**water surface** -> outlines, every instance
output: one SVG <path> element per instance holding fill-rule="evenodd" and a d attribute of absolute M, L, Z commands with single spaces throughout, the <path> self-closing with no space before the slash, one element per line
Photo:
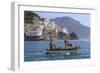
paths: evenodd
<path fill-rule="evenodd" d="M 70 42 L 75 45 L 77 45 L 81 47 L 79 50 L 79 53 L 75 54 L 68 55 L 60 54 L 52 55 L 54 54 L 49 55 L 45 54 L 45 51 L 49 46 L 50 41 L 24 41 L 24 60 L 25 62 L 30 61 L 40 61 L 55 60 L 66 60 L 70 59 L 68 60 L 75 59 L 85 59 L 90 58 L 90 41 L 84 40 L 71 40 Z M 64 43 L 63 40 L 57 40 L 59 41 L 55 41 L 57 42 L 57 46 L 60 47 L 64 47 Z"/>

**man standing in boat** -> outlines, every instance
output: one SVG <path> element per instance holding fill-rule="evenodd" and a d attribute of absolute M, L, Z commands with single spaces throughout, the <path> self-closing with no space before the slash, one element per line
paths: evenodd
<path fill-rule="evenodd" d="M 64 38 L 65 49 L 66 47 L 67 49 L 67 47 L 69 43 L 68 39 L 66 38 Z"/>
<path fill-rule="evenodd" d="M 55 49 L 57 48 L 56 44 L 55 40 L 56 42 L 55 37 L 55 35 L 53 33 L 50 37 L 50 45 L 49 43 L 50 50 Z"/>

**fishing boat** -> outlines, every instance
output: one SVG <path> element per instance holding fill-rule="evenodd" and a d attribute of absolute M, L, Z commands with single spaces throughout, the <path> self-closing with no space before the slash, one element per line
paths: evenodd
<path fill-rule="evenodd" d="M 46 54 L 65 54 L 70 55 L 68 54 L 78 53 L 80 46 L 73 46 L 75 47 L 62 48 L 58 47 L 60 48 L 50 49 L 51 48 L 46 49 Z"/>

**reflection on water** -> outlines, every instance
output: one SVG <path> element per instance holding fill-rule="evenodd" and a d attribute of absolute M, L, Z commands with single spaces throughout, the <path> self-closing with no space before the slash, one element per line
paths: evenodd
<path fill-rule="evenodd" d="M 24 41 L 24 59 L 25 63 L 27 61 L 40 61 L 53 60 L 57 60 L 72 59 L 83 59 L 90 58 L 90 41 L 85 41 L 79 40 L 81 41 L 73 40 L 75 41 L 70 41 L 71 43 L 75 45 L 78 45 L 82 48 L 79 49 L 79 53 L 75 54 L 68 55 L 62 54 L 48 54 L 50 55 L 45 54 L 45 48 L 46 50 L 49 46 L 50 41 Z M 59 47 L 63 47 L 64 45 L 63 40 L 57 40 L 59 41 L 55 41 L 57 42 L 57 46 Z"/>

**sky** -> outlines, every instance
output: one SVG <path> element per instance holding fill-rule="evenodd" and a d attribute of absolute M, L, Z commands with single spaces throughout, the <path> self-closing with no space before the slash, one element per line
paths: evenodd
<path fill-rule="evenodd" d="M 90 14 L 84 13 L 66 13 L 62 12 L 64 13 L 58 12 L 42 12 L 38 11 L 40 12 L 34 12 L 36 13 L 41 17 L 49 19 L 59 17 L 67 16 L 71 17 L 76 20 L 80 22 L 82 24 L 86 26 L 90 27 Z"/>

